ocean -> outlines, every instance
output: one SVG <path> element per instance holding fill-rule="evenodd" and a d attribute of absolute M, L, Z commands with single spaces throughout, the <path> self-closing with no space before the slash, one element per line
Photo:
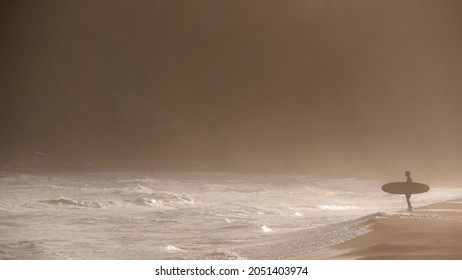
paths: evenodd
<path fill-rule="evenodd" d="M 103 172 L 97 173 L 71 173 L 31 175 L 12 173 L 0 173 L 0 259 L 239 259 L 282 259 L 335 245 L 370 231 L 368 221 L 375 217 L 390 215 L 408 215 L 404 196 L 386 194 L 379 189 L 384 182 L 365 180 L 354 178 L 332 179 L 315 176 L 292 176 L 225 173 L 189 173 Z M 462 188 L 432 187 L 431 192 L 412 196 L 413 207 L 450 199 L 462 197 Z"/>

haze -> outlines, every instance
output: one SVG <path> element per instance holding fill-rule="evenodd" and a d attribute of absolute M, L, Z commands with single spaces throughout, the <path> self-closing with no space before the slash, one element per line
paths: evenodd
<path fill-rule="evenodd" d="M 305 1 L 241 0 L 149 1 L 2 1 L 1 8 L 2 59 L 0 95 L 0 158 L 5 162 L 29 157 L 36 151 L 64 160 L 113 161 L 135 160 L 180 161 L 192 171 L 199 165 L 211 170 L 308 174 L 321 173 L 339 176 L 365 176 L 404 179 L 404 170 L 410 169 L 422 178 L 430 174 L 440 178 L 456 177 L 461 163 L 462 141 L 461 107 L 462 71 L 462 3 L 458 1 Z"/>

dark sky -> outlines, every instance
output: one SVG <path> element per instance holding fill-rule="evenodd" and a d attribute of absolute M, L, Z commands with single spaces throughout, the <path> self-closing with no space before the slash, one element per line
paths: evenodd
<path fill-rule="evenodd" d="M 350 1 L 302 0 L 182 0 L 150 1 L 93 0 L 89 1 L 1 1 L 1 52 L 2 50 L 0 113 L 2 158 L 19 158 L 38 150 L 60 158 L 119 159 L 163 159 L 168 158 L 220 162 L 286 163 L 308 173 L 319 168 L 349 172 L 385 170 L 400 172 L 405 169 L 418 170 L 458 170 L 462 148 L 462 16 L 462 1 L 392 0 L 387 1 L 363 0 Z"/>

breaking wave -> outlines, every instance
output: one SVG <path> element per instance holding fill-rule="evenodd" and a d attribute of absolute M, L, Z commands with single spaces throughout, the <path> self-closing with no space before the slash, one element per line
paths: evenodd
<path fill-rule="evenodd" d="M 102 208 L 110 206 L 116 206 L 118 202 L 110 201 L 84 201 L 76 200 L 65 198 L 60 198 L 58 199 L 54 199 L 39 201 L 40 203 L 53 205 L 62 206 L 74 206 L 79 207 L 98 208 Z"/>
<path fill-rule="evenodd" d="M 155 192 L 155 191 L 148 187 L 143 186 L 138 184 L 137 186 L 133 186 L 122 188 L 81 188 L 82 192 L 86 193 L 95 194 L 108 194 L 125 195 L 146 194 L 151 194 Z"/>
<path fill-rule="evenodd" d="M 194 200 L 190 197 L 184 194 L 169 193 L 165 193 L 161 192 L 162 193 L 153 193 L 148 196 L 143 196 L 136 199 L 130 202 L 138 205 L 155 206 L 167 206 L 184 205 L 193 204 Z"/>

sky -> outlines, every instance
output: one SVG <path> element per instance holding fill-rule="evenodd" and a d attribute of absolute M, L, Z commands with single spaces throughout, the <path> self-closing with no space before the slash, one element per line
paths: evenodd
<path fill-rule="evenodd" d="M 176 160 L 206 162 L 217 164 L 238 163 L 250 171 L 268 167 L 268 172 L 329 173 L 356 177 L 362 173 L 402 176 L 404 169 L 416 170 L 420 176 L 431 174 L 455 174 L 461 165 L 462 139 L 462 51 L 462 5 L 461 1 L 395 0 L 384 1 L 362 0 L 341 1 L 307 0 L 221 0 L 53 1 L 4 1 L 0 4 L 2 41 L 0 47 L 2 55 L 0 94 L 0 156 L 6 160 L 25 158 L 38 151 L 69 160 Z"/>

